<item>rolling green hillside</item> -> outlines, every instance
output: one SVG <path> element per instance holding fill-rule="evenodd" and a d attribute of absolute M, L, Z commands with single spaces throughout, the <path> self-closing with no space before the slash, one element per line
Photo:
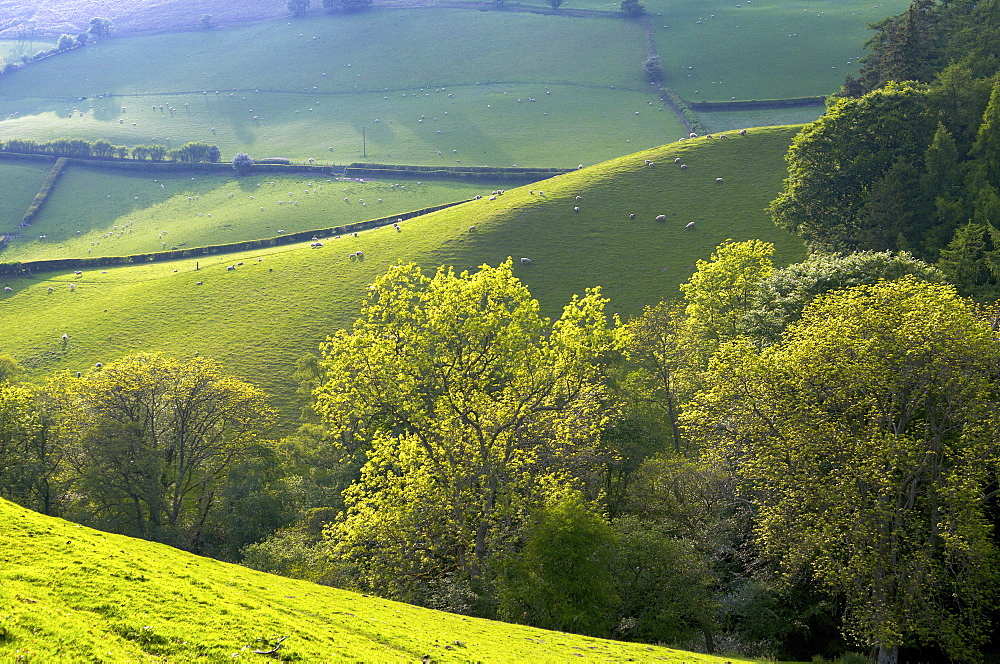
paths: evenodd
<path fill-rule="evenodd" d="M 0 161 L 0 181 L 2 188 L 2 195 L 0 195 L 0 235 L 22 232 L 17 227 L 43 181 L 51 168 L 51 162 L 41 160 L 20 162 L 12 161 Z"/>
<path fill-rule="evenodd" d="M 217 358 L 236 374 L 267 389 L 289 424 L 298 412 L 292 377 L 295 359 L 316 349 L 321 339 L 353 320 L 368 285 L 394 263 L 412 261 L 431 271 L 443 263 L 470 270 L 483 263 L 496 264 L 509 256 L 530 258 L 533 263 L 516 269 L 549 316 L 557 316 L 572 295 L 599 284 L 611 299 L 609 310 L 629 317 L 661 299 L 674 297 L 699 258 L 706 258 L 723 240 L 759 238 L 776 242 L 779 264 L 803 258 L 802 242 L 775 227 L 763 210 L 779 189 L 785 174 L 784 155 L 797 127 L 751 130 L 745 137 L 686 140 L 586 168 L 539 183 L 407 221 L 396 232 L 391 226 L 325 241 L 320 249 L 297 244 L 232 255 L 214 255 L 192 260 L 73 272 L 41 274 L 7 281 L 13 292 L 0 295 L 3 318 L 0 352 L 12 354 L 37 378 L 59 369 L 82 370 L 131 352 L 148 349 L 182 357 L 197 353 Z M 365 259 L 349 261 L 348 254 L 361 250 Z"/>
<path fill-rule="evenodd" d="M 67 169 L 30 229 L 20 229 L 24 239 L 10 242 L 0 254 L 2 263 L 60 257 L 117 256 L 228 243 L 357 222 L 470 198 L 498 184 L 436 181 L 362 182 L 350 179 L 266 175 L 241 177 L 208 175 L 160 174 L 156 177 L 73 166 Z M 0 233 L 16 231 L 30 197 L 21 208 L 0 209 Z M 23 178 L 36 190 L 47 171 L 31 171 L 38 179 Z"/>
<path fill-rule="evenodd" d="M 262 573 L 137 539 L 104 533 L 26 510 L 0 498 L 0 638 L 0 661 L 35 662 L 72 661 L 266 661 L 253 651 L 270 651 L 281 637 L 286 637 L 276 654 L 284 661 L 419 661 L 427 655 L 435 662 L 486 661 L 601 661 L 746 662 L 732 657 L 720 658 L 634 643 L 616 642 L 448 614 Z"/>

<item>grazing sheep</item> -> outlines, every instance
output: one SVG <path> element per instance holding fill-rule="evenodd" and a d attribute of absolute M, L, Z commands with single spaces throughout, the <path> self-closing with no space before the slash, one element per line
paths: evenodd
<path fill-rule="evenodd" d="M 574 210 L 574 212 L 580 212 L 580 208 L 577 206 L 573 208 Z"/>
<path fill-rule="evenodd" d="M 575 198 L 575 200 L 579 201 L 582 200 L 582 196 L 578 195 Z"/>
<path fill-rule="evenodd" d="M 680 167 L 681 170 L 687 169 L 687 165 L 685 164 L 681 164 Z"/>
<path fill-rule="evenodd" d="M 476 231 L 476 227 L 477 226 L 473 225 L 469 227 L 469 232 L 474 232 Z"/>
<path fill-rule="evenodd" d="M 203 281 L 200 281 L 196 282 L 196 285 L 202 285 L 203 283 Z"/>
<path fill-rule="evenodd" d="M 68 334 L 64 333 L 61 338 L 64 342 L 69 340 Z"/>
<path fill-rule="evenodd" d="M 74 275 L 78 276 L 82 276 L 83 272 L 81 271 L 74 271 Z"/>
<path fill-rule="evenodd" d="M 532 259 L 523 257 L 521 258 L 520 259 L 520 264 L 523 265 L 528 265 L 532 263 Z"/>
<path fill-rule="evenodd" d="M 494 195 L 489 198 L 490 201 L 494 201 L 498 198 L 496 197 L 498 196 Z"/>
<path fill-rule="evenodd" d="M 695 132 L 692 132 L 689 134 L 689 138 L 695 138 L 699 135 Z"/>
<path fill-rule="evenodd" d="M 13 288 L 8 286 L 5 286 L 4 288 L 4 292 L 13 292 Z"/>
<path fill-rule="evenodd" d="M 364 256 L 363 252 L 359 250 L 359 251 L 356 252 L 356 254 L 359 259 L 364 257 Z"/>
<path fill-rule="evenodd" d="M 723 182 L 723 178 L 719 177 L 714 180 L 718 183 L 722 183 Z"/>
<path fill-rule="evenodd" d="M 665 222 L 666 220 L 666 216 L 662 214 L 656 216 L 655 221 L 660 222 Z"/>
<path fill-rule="evenodd" d="M 103 363 L 102 362 L 98 362 L 96 363 L 95 364 L 95 368 L 100 369 L 103 367 Z"/>
<path fill-rule="evenodd" d="M 54 287 L 50 286 L 48 288 L 47 286 L 47 291 L 51 293 L 52 292 L 54 291 Z"/>
<path fill-rule="evenodd" d="M 635 213 L 630 213 L 629 215 L 629 219 L 634 220 L 636 217 Z"/>
<path fill-rule="evenodd" d="M 676 157 L 674 161 L 675 165 L 677 163 L 680 163 L 681 159 L 680 157 Z"/>
<path fill-rule="evenodd" d="M 241 262 L 239 262 L 235 265 L 240 266 L 241 266 L 245 263 Z"/>
<path fill-rule="evenodd" d="M 357 257 L 356 256 L 354 253 L 352 253 L 348 256 L 351 261 L 355 261 Z"/>
<path fill-rule="evenodd" d="M 311 248 L 319 248 L 323 247 L 323 243 L 318 241 L 314 242 L 313 241 L 310 245 Z"/>
<path fill-rule="evenodd" d="M 235 270 L 235 266 L 233 265 L 231 265 L 226 267 L 227 271 L 233 271 Z"/>
<path fill-rule="evenodd" d="M 694 227 L 695 226 L 695 222 L 692 221 L 687 224 L 686 224 L 685 228 L 688 229 L 690 229 Z"/>
<path fill-rule="evenodd" d="M 73 291 L 75 290 L 75 284 L 71 283 L 69 286 L 70 290 Z"/>
<path fill-rule="evenodd" d="M 747 132 L 747 130 L 746 129 L 742 129 L 737 133 L 741 136 L 746 136 Z"/>

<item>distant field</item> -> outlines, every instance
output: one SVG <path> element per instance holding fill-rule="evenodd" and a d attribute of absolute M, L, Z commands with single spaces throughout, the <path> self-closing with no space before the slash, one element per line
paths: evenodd
<path fill-rule="evenodd" d="M 0 58 L 7 62 L 19 62 L 22 56 L 26 56 L 30 57 L 42 50 L 47 50 L 51 48 L 55 45 L 56 39 L 47 36 L 24 40 L 12 39 L 0 39 Z"/>
<path fill-rule="evenodd" d="M 165 175 L 155 178 L 72 166 L 66 170 L 42 211 L 31 226 L 30 235 L 0 251 L 0 263 L 58 257 L 116 256 L 219 244 L 279 235 L 281 231 L 293 232 L 347 224 L 461 200 L 498 188 L 500 184 L 403 180 L 395 182 L 340 180 L 333 178 L 270 176 L 233 177 Z M 30 198 L 15 217 L 19 222 Z M 7 228 L 0 224 L 0 235 Z M 36 190 L 41 178 L 33 182 Z"/>
<path fill-rule="evenodd" d="M 767 99 L 830 95 L 839 89 L 847 73 L 857 73 L 863 43 L 873 35 L 865 25 L 906 10 L 910 0 L 890 0 L 873 3 L 862 0 L 704 0 L 696 3 L 649 0 L 644 3 L 651 16 L 655 44 L 664 64 L 666 84 L 688 101 L 705 101 Z"/>
<path fill-rule="evenodd" d="M 33 161 L 17 162 L 0 160 L 0 235 L 23 232 L 18 226 L 21 222 L 26 211 L 51 168 L 52 163 L 44 161 Z M 0 253 L 0 261 L 4 261 L 2 251 Z"/>
<path fill-rule="evenodd" d="M 13 354 L 36 379 L 58 369 L 83 370 L 133 351 L 152 350 L 183 358 L 195 352 L 217 358 L 234 373 L 265 388 L 283 414 L 285 427 L 292 426 L 299 406 L 292 375 L 296 358 L 315 351 L 321 339 L 354 320 L 368 285 L 394 263 L 412 261 L 431 271 L 443 263 L 466 269 L 502 261 L 508 256 L 532 258 L 532 265 L 514 269 L 539 300 L 545 315 L 556 317 L 572 295 L 599 284 L 611 299 L 609 311 L 631 317 L 645 305 L 678 295 L 678 285 L 689 277 L 696 263 L 727 238 L 769 240 L 778 244 L 777 262 L 788 263 L 804 257 L 802 242 L 775 227 L 763 209 L 779 190 L 786 173 L 784 155 L 797 127 L 751 131 L 745 138 L 685 141 L 642 152 L 507 192 L 495 201 L 484 199 L 408 221 L 396 232 L 391 226 L 329 241 L 318 250 L 304 244 L 201 258 L 181 261 L 85 271 L 82 276 L 65 273 L 36 274 L 30 279 L 6 279 L 15 292 L 0 296 L 3 318 L 0 352 Z M 348 253 L 364 251 L 364 261 L 349 261 Z M 689 167 L 683 171 L 673 162 L 678 156 Z M 241 260 L 245 264 L 230 272 L 224 268 Z M 668 222 L 652 221 L 660 213 Z"/>
<path fill-rule="evenodd" d="M 708 132 L 720 132 L 744 128 L 796 124 L 805 124 L 817 120 L 825 110 L 825 105 L 793 108 L 782 108 L 755 110 L 721 111 L 698 111 L 697 116 Z"/>
<path fill-rule="evenodd" d="M 679 120 L 660 107 L 641 74 L 647 46 L 639 24 L 613 18 L 567 18 L 532 14 L 426 9 L 267 22 L 234 29 L 114 39 L 38 63 L 0 80 L 0 124 L 0 138 L 49 139 L 65 135 L 128 144 L 159 142 L 173 147 L 194 139 L 220 145 L 227 160 L 239 150 L 255 156 L 284 156 L 343 164 L 363 157 L 393 163 L 560 166 L 591 164 L 683 136 Z"/>

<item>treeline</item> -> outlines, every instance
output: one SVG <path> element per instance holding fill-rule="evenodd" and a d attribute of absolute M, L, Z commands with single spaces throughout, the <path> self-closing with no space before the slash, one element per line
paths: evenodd
<path fill-rule="evenodd" d="M 869 44 L 874 50 L 865 60 L 860 79 L 848 79 L 841 97 L 830 98 L 827 113 L 797 136 L 789 152 L 789 177 L 781 194 L 769 207 L 777 224 L 802 236 L 812 249 L 824 251 L 905 250 L 936 264 L 964 293 L 990 300 L 1000 291 L 1000 236 L 997 231 L 1000 208 L 1000 65 L 996 45 L 1000 39 L 1000 6 L 996 1 L 935 3 L 931 0 L 917 0 L 906 12 L 875 25 L 878 34 Z"/>
<path fill-rule="evenodd" d="M 114 26 L 110 20 L 103 18 L 96 17 L 91 19 L 88 30 L 77 35 L 61 34 L 53 48 L 40 50 L 31 56 L 22 55 L 19 62 L 7 62 L 0 58 L 0 75 L 11 73 L 19 68 L 32 62 L 36 62 L 60 53 L 86 46 L 93 39 L 98 39 L 109 36 Z M 32 34 L 35 28 L 31 27 Z"/>
<path fill-rule="evenodd" d="M 40 142 L 29 139 L 11 139 L 0 142 L 0 151 L 21 154 L 46 155 L 86 159 L 90 158 L 161 162 L 167 161 L 182 163 L 215 163 L 221 160 L 221 152 L 218 147 L 202 142 L 189 142 L 176 149 L 171 149 L 166 146 L 157 144 L 132 146 L 116 145 L 105 139 L 93 141 L 71 138 L 60 138 L 49 141 Z"/>
<path fill-rule="evenodd" d="M 630 322 L 608 317 L 599 288 L 572 299 L 555 322 L 540 317 L 538 305 L 507 263 L 459 275 L 446 267 L 428 276 L 412 265 L 394 266 L 370 287 L 357 320 L 299 361 L 296 374 L 310 403 L 298 432 L 277 442 L 264 437 L 271 412 L 255 388 L 228 377 L 211 360 L 132 356 L 80 373 L 60 372 L 39 386 L 17 381 L 17 364 L 0 359 L 0 494 L 39 511 L 247 564 L 251 567 L 450 611 L 594 635 L 797 661 L 838 657 L 853 650 L 879 652 L 880 662 L 907 654 L 922 660 L 982 661 L 991 637 L 1000 573 L 993 491 L 1000 449 L 1000 358 L 995 313 L 962 299 L 935 268 L 907 255 L 868 253 L 847 256 L 815 255 L 802 263 L 776 270 L 768 243 L 727 241 L 682 285 L 683 299 L 651 306 Z"/>

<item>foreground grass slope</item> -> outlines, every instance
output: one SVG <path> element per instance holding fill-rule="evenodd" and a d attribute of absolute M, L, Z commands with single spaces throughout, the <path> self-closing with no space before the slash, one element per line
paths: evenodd
<path fill-rule="evenodd" d="M 323 238 L 324 247 L 312 250 L 307 243 L 229 255 L 207 255 L 196 259 L 83 271 L 37 274 L 30 278 L 5 280 L 14 292 L 0 294 L 0 352 L 13 354 L 36 379 L 59 369 L 84 370 L 134 351 L 159 351 L 182 358 L 197 353 L 217 358 L 236 374 L 268 390 L 290 424 L 298 407 L 293 375 L 295 359 L 316 350 L 323 338 L 354 320 L 368 285 L 394 263 L 415 262 L 431 272 L 443 263 L 465 270 L 515 257 L 515 274 L 527 284 L 547 315 L 556 317 L 572 295 L 598 285 L 611 300 L 608 312 L 634 316 L 647 304 L 678 296 L 678 285 L 688 279 L 698 259 L 706 259 L 722 240 L 759 238 L 777 243 L 779 264 L 803 258 L 802 242 L 775 227 L 763 209 L 779 190 L 785 173 L 784 155 L 797 127 L 751 130 L 746 137 L 685 140 L 509 191 L 491 202 L 488 191 L 483 199 L 404 222 L 398 232 L 390 226 L 360 233 L 357 237 Z M 364 260 L 349 260 L 348 253 L 363 251 Z M 531 265 L 519 265 L 521 256 L 532 259 Z"/>
<path fill-rule="evenodd" d="M 32 512 L 0 499 L 0 634 L 0 661 L 37 662 L 50 661 L 262 661 L 253 650 L 269 651 L 279 638 L 287 637 L 278 652 L 283 658 L 307 661 L 419 661 L 428 654 L 436 662 L 463 661 L 566 661 L 578 658 L 595 661 L 741 662 L 730 657 L 719 658 L 639 644 L 609 641 L 448 614 L 271 575 L 187 553 L 162 545 L 101 532 Z"/>

